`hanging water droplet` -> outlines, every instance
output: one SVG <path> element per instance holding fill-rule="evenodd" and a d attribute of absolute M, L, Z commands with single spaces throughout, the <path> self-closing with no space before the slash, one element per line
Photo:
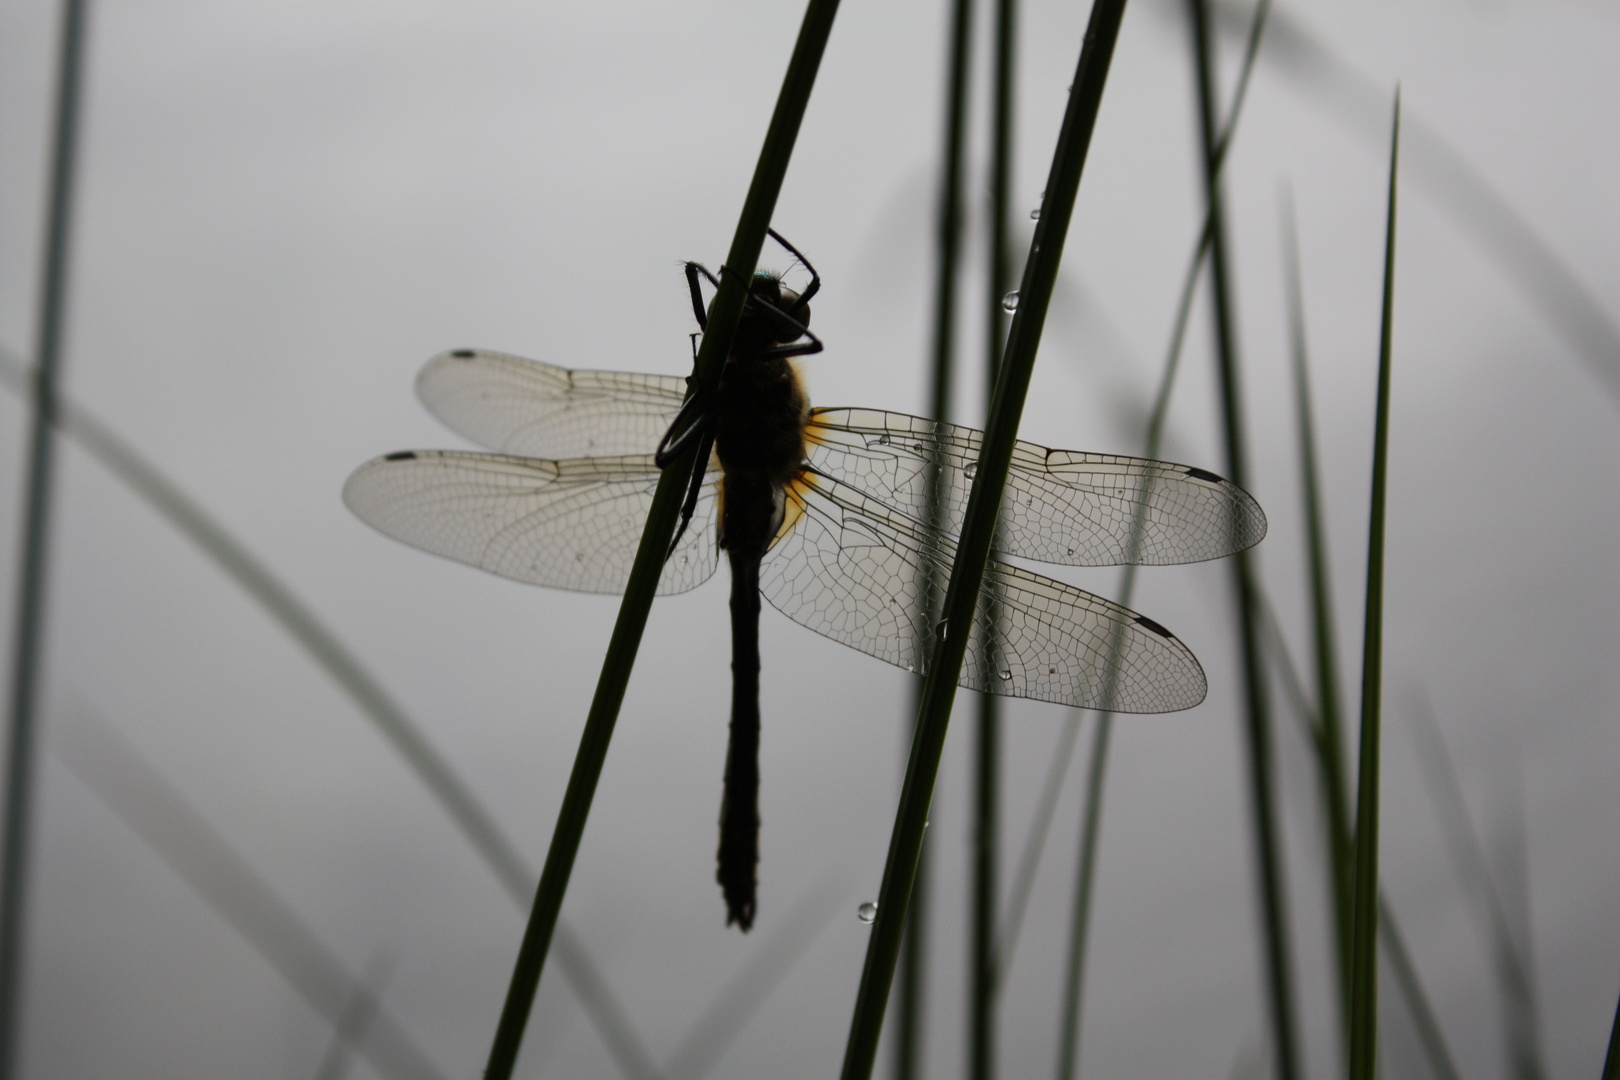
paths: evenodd
<path fill-rule="evenodd" d="M 1008 669 L 1003 669 L 998 673 L 998 677 L 1003 681 L 1009 681 L 1012 677 L 1012 672 Z"/>
<path fill-rule="evenodd" d="M 947 637 L 948 625 L 948 620 L 942 618 L 935 626 L 936 635 L 940 641 L 944 641 Z"/>
<path fill-rule="evenodd" d="M 1030 219 L 1038 221 L 1041 216 L 1041 211 L 1039 207 L 1030 210 Z"/>
<path fill-rule="evenodd" d="M 963 472 L 966 477 L 971 480 L 976 477 L 978 466 L 977 461 L 969 463 L 963 467 Z"/>
<path fill-rule="evenodd" d="M 869 924 L 874 922 L 877 914 L 878 906 L 876 902 L 868 901 L 860 904 L 857 910 L 857 916 L 862 923 Z"/>
<path fill-rule="evenodd" d="M 878 436 L 876 440 L 876 445 L 889 445 L 891 441 L 890 436 L 886 433 Z"/>
<path fill-rule="evenodd" d="M 689 560 L 689 556 L 683 554 L 680 559 L 680 565 L 685 566 Z"/>
<path fill-rule="evenodd" d="M 1071 547 L 1066 550 L 1067 555 L 1071 557 L 1075 555 L 1075 550 Z"/>
<path fill-rule="evenodd" d="M 1003 309 L 1010 313 L 1015 312 L 1018 307 L 1020 299 L 1020 294 L 1019 290 L 1014 290 L 1007 293 L 1004 297 L 1002 303 Z"/>

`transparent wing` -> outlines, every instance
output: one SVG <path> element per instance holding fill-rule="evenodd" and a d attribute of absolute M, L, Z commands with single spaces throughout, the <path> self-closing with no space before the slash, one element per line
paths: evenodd
<path fill-rule="evenodd" d="M 621 593 L 626 584 L 660 474 L 649 455 L 551 461 L 481 453 L 435 451 L 394 453 L 361 465 L 344 484 L 343 499 L 352 511 L 379 531 L 413 546 L 519 581 L 584 592 Z M 689 529 L 663 570 L 659 594 L 683 593 L 707 580 L 716 568 L 715 486 L 712 480 L 705 486 Z"/>
<path fill-rule="evenodd" d="M 1266 533 L 1266 518 L 1254 499 L 1229 481 L 1197 468 L 1146 459 L 1050 449 L 1020 440 L 1015 447 L 1000 524 L 999 549 L 1009 554 L 1049 563 L 1078 566 L 1179 564 L 1220 558 L 1256 544 Z M 945 483 L 941 528 L 954 536 L 960 529 L 983 436 L 976 430 L 899 413 L 864 409 L 816 409 L 809 422 L 810 461 L 816 470 L 834 477 L 920 521 L 926 519 L 929 461 L 939 460 Z"/>
<path fill-rule="evenodd" d="M 678 411 L 687 391 L 684 377 L 569 369 L 492 351 L 458 350 L 441 354 L 428 361 L 416 379 L 417 394 L 429 411 L 452 430 L 476 443 L 504 453 L 552 460 L 651 453 Z"/>
<path fill-rule="evenodd" d="M 783 533 L 761 567 L 761 592 L 771 604 L 798 623 L 842 643 L 912 671 L 923 672 L 938 632 L 921 612 L 939 611 L 955 550 L 952 540 L 849 486 L 808 469 L 790 489 Z M 960 682 L 970 689 L 1120 712 L 1168 712 L 1192 707 L 1203 699 L 1207 686 L 1201 667 L 1186 646 L 1158 624 L 1090 593 L 991 559 Z"/>

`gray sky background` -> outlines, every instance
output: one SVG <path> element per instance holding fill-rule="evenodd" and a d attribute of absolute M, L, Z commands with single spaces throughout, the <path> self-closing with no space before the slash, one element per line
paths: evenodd
<path fill-rule="evenodd" d="M 369 663 L 539 865 L 617 605 L 610 599 L 530 589 L 392 543 L 350 516 L 337 493 L 356 464 L 388 450 L 461 446 L 413 400 L 415 370 L 440 349 L 476 344 L 572 366 L 686 373 L 691 315 L 679 261 L 723 259 L 802 10 L 799 4 L 94 3 L 67 352 L 67 387 L 241 536 Z M 1620 665 L 1620 401 L 1448 209 L 1441 192 L 1403 187 L 1397 284 L 1386 652 L 1383 875 L 1465 1075 L 1504 1076 L 1495 981 L 1414 761 L 1408 718 L 1420 693 L 1432 700 L 1481 833 L 1503 851 L 1522 820 L 1543 1039 L 1552 1076 L 1596 1075 L 1620 986 Z M 479 1074 L 521 932 L 521 917 L 393 752 L 319 670 L 212 565 L 82 452 L 63 453 L 52 565 L 47 716 L 59 728 L 94 710 L 127 735 L 356 972 L 380 949 L 398 961 L 383 1004 L 449 1076 Z M 854 908 L 877 892 L 909 723 L 906 675 L 765 614 L 761 919 L 748 938 L 727 930 L 712 867 L 729 675 L 724 585 L 656 603 L 564 908 L 657 1058 L 669 1055 L 716 992 L 804 896 L 825 885 L 828 925 L 718 1064 L 714 1077 L 831 1075 L 840 1062 L 867 932 Z M 1208 702 L 1187 714 L 1121 720 L 1108 780 L 1081 1071 L 1115 1078 L 1221 1075 L 1265 1043 L 1249 823 L 1224 566 L 1146 570 L 1134 603 L 1193 647 L 1211 679 Z M 41 761 L 25 1042 L 29 1076 L 310 1076 L 330 1031 L 246 944 L 46 750 Z M 1227 173 L 1256 495 L 1272 521 L 1258 561 L 1301 658 L 1305 655 L 1301 533 L 1280 262 L 1279 188 L 1291 183 L 1298 209 L 1346 686 L 1356 686 L 1386 164 L 1380 136 L 1348 127 L 1263 54 Z M 1447 140 L 1516 208 L 1611 315 L 1620 318 L 1620 14 L 1608 3 L 1281 4 L 1280 8 Z M 774 221 L 824 275 L 814 323 L 828 350 L 804 364 L 816 402 L 922 410 L 945 5 L 850 0 L 840 14 Z M 1048 445 L 1134 454 L 1199 214 L 1185 29 L 1176 6 L 1141 2 L 1124 26 L 1022 432 Z M 16 0 L 0 9 L 0 345 L 31 349 L 56 5 Z M 1079 768 L 1070 775 L 1002 1007 L 1002 1075 L 1050 1074 L 1079 810 Z M 1290 716 L 1278 710 L 1296 969 L 1311 1075 L 1328 1075 L 1336 1053 L 1311 766 Z M 969 730 L 962 708 L 952 735 L 931 827 L 937 871 L 929 1075 L 962 1069 Z M 1088 7 L 1031 0 L 1021 16 L 1017 204 L 1037 205 Z M 619 1076 L 570 992 L 547 973 L 519 1069 L 525 1076 Z M 1009 872 L 1064 716 L 1058 707 L 1018 702 L 1007 708 L 1006 827 Z M 1198 306 L 1173 411 L 1169 457 L 1221 471 L 1205 308 Z M 0 581 L 14 582 L 25 411 L 0 397 Z M 960 421 L 978 422 L 977 263 L 966 279 Z M 1388 988 L 1387 1076 L 1428 1075 Z M 1116 572 L 1062 572 L 1076 584 L 1112 593 Z M 1224 86 L 1239 54 L 1225 39 Z"/>

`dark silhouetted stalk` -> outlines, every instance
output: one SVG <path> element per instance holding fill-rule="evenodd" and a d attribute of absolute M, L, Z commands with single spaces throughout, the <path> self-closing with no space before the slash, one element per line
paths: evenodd
<path fill-rule="evenodd" d="M 1377 1069 L 1376 961 L 1378 873 L 1379 788 L 1384 548 L 1393 305 L 1397 175 L 1400 129 L 1400 98 L 1397 90 L 1391 144 L 1377 398 L 1373 457 L 1364 630 L 1355 861 L 1349 1072 L 1350 1080 L 1373 1080 Z"/>
<path fill-rule="evenodd" d="M 506 1080 L 512 1073 L 588 814 L 675 525 L 701 439 L 692 443 L 663 473 L 657 488 L 606 655 L 536 893 L 530 920 L 521 944 L 486 1070 L 486 1080 Z M 696 363 L 694 394 L 712 400 L 741 315 L 747 294 L 838 5 L 836 0 L 810 0 L 744 205 L 714 300 Z"/>
<path fill-rule="evenodd" d="M 357 982 L 346 1006 L 334 1024 L 332 1039 L 314 1075 L 314 1080 L 341 1080 L 347 1073 L 353 1056 L 351 1048 L 363 1041 L 380 1007 L 382 991 L 392 972 L 393 960 L 390 955 L 379 950 L 374 952 L 371 960 Z"/>
<path fill-rule="evenodd" d="M 1046 194 L 1020 287 L 1021 301 L 1013 317 L 944 604 L 946 631 L 937 638 L 928 668 L 918 723 L 895 822 L 842 1069 L 843 1080 L 865 1080 L 871 1074 L 952 706 L 1009 469 L 1010 460 L 1081 177 L 1124 8 L 1124 0 L 1096 0 L 1091 16 L 1045 190 Z"/>
<path fill-rule="evenodd" d="M 262 561 L 155 466 L 87 410 L 63 395 L 58 400 L 54 418 L 59 430 L 99 462 L 189 540 L 264 610 L 335 682 L 401 757 L 481 858 L 520 910 L 532 900 L 536 876 L 492 815 L 392 696 L 330 629 Z M 647 1080 L 655 1075 L 655 1065 L 576 933 L 559 921 L 556 942 L 558 962 L 570 986 L 623 1074 L 632 1080 Z M 29 381 L 25 365 L 0 348 L 0 384 L 21 394 Z"/>
<path fill-rule="evenodd" d="M 1291 197 L 1286 196 L 1283 219 L 1285 272 L 1290 339 L 1294 370 L 1296 410 L 1310 585 L 1315 672 L 1315 712 L 1321 727 L 1315 741 L 1321 757 L 1320 792 L 1324 803 L 1329 879 L 1336 935 L 1342 1031 L 1348 1032 L 1351 969 L 1353 845 L 1348 794 L 1330 582 L 1331 574 L 1326 548 L 1326 530 L 1322 512 L 1309 374 L 1307 339 L 1295 215 Z"/>
<path fill-rule="evenodd" d="M 70 232 L 82 67 L 88 0 L 64 0 L 53 127 L 46 235 L 41 273 L 30 434 L 11 677 L 10 723 L 3 840 L 0 844 L 0 1080 L 16 1075 L 22 983 L 22 957 L 28 884 L 30 826 L 43 630 L 57 402 L 65 319 Z"/>
<path fill-rule="evenodd" d="M 1298 1074 L 1298 1048 L 1292 996 L 1282 851 L 1275 816 L 1268 692 L 1258 636 L 1252 553 L 1242 550 L 1231 558 L 1237 613 L 1252 807 L 1257 855 L 1267 992 L 1278 1073 L 1282 1080 L 1293 1080 Z M 1210 262 L 1215 348 L 1218 363 L 1227 477 L 1240 487 L 1248 487 L 1247 460 L 1234 324 L 1235 306 L 1230 281 L 1219 170 L 1223 149 L 1218 139 L 1212 51 L 1205 0 L 1188 0 L 1198 91 L 1198 123 L 1204 169 L 1204 189 L 1210 216 Z"/>
<path fill-rule="evenodd" d="M 1001 704 L 996 694 L 978 693 L 977 698 L 972 846 L 973 856 L 968 977 L 967 1074 L 970 1080 L 992 1080 L 996 1059 L 997 945 L 999 869 L 1001 722 Z M 1006 332 L 1005 299 L 1012 281 L 1008 222 L 1011 192 L 1017 0 L 995 0 L 986 255 L 985 333 L 985 362 L 987 402 L 993 393 L 1002 358 Z M 993 612 L 998 599 L 991 587 L 981 602 Z M 1001 662 L 993 658 L 987 662 L 994 670 Z"/>
<path fill-rule="evenodd" d="M 953 0 L 950 30 L 949 63 L 946 84 L 945 134 L 936 225 L 937 253 L 933 342 L 928 415 L 941 422 L 950 422 L 956 327 L 956 297 L 961 255 L 964 166 L 973 15 L 973 0 Z M 916 1080 L 925 1075 L 927 961 L 929 934 L 929 870 L 928 844 L 921 851 L 903 943 L 894 1049 L 895 1080 Z M 926 515 L 930 524 L 939 525 L 942 477 L 937 462 L 932 463 Z M 924 626 L 938 622 L 938 611 L 923 612 Z M 924 681 L 917 679 L 913 718 Z M 919 596 L 933 596 L 933 589 L 922 589 Z"/>
<path fill-rule="evenodd" d="M 1611 1034 L 1602 1073 L 1602 1080 L 1620 1080 L 1620 1003 L 1617 1003 L 1616 1014 L 1611 1030 Z"/>
<path fill-rule="evenodd" d="M 386 1077 L 433 1078 L 443 1077 L 402 1028 L 380 1007 L 364 981 L 356 979 L 263 878 L 251 868 L 185 799 L 133 749 L 109 723 L 83 711 L 66 738 L 53 743 L 71 772 L 243 937 L 316 1012 L 341 1031 L 359 1015 L 365 1016 L 362 1039 L 357 1036 L 352 1044 Z"/>

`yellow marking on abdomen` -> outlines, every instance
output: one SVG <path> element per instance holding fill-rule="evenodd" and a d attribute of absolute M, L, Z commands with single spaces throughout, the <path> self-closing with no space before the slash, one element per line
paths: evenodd
<path fill-rule="evenodd" d="M 816 484 L 814 474 L 807 467 L 801 469 L 784 488 L 784 510 L 783 521 L 771 543 L 772 547 L 789 535 L 806 513 L 805 501 L 808 493 L 814 489 Z"/>

